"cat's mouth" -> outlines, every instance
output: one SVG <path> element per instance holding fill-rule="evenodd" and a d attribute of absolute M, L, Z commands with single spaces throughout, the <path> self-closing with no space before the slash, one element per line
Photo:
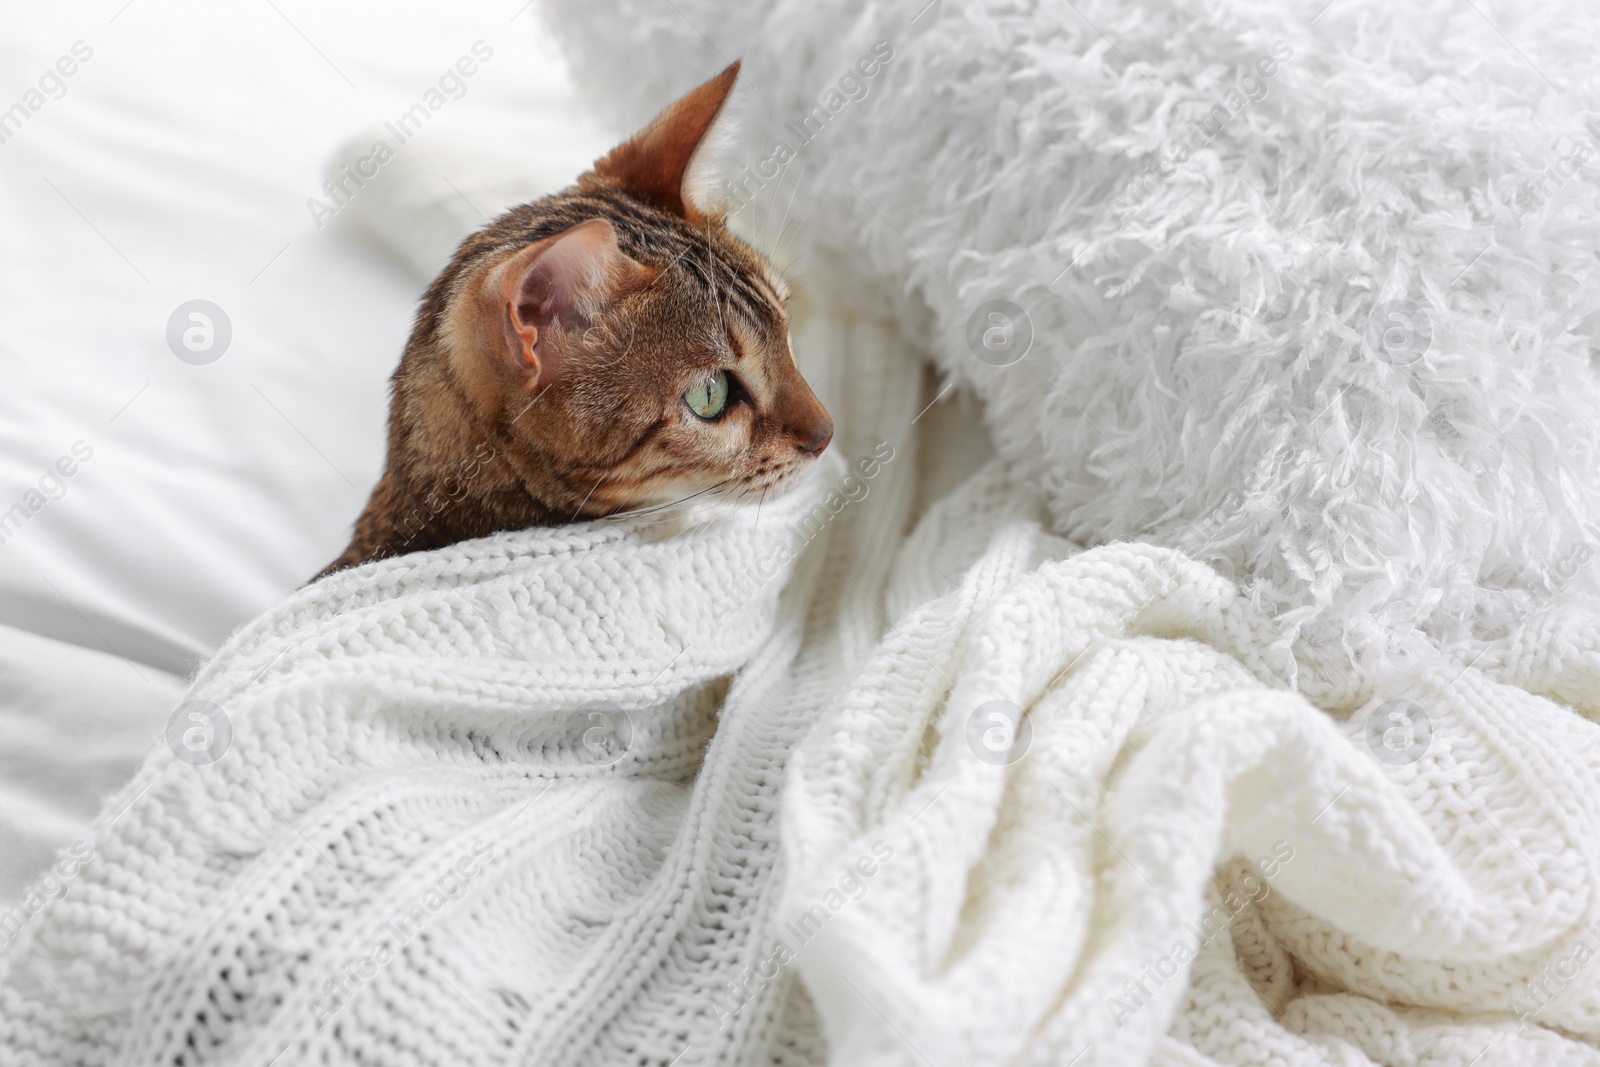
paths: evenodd
<path fill-rule="evenodd" d="M 746 480 L 743 491 L 770 494 L 777 491 L 786 491 L 799 483 L 803 474 L 812 468 L 819 458 L 821 453 L 806 453 L 803 457 L 787 462 L 781 467 L 758 475 Z"/>

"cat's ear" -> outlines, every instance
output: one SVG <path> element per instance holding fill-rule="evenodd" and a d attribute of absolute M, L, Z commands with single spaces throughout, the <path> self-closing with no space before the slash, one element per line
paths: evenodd
<path fill-rule="evenodd" d="M 728 103 L 742 63 L 737 61 L 669 106 L 645 128 L 597 162 L 587 178 L 656 205 L 695 222 L 717 212 L 721 198 L 717 196 L 720 158 L 734 138 Z"/>
<path fill-rule="evenodd" d="M 490 275 L 489 288 L 501 326 L 490 333 L 503 335 L 511 364 L 525 376 L 528 385 L 555 382 L 564 370 L 565 354 L 574 349 L 569 335 L 580 334 L 597 320 L 619 290 L 644 277 L 644 268 L 621 251 L 613 225 L 605 219 L 592 219 L 579 224 L 557 236 L 532 244 L 500 264 Z"/>

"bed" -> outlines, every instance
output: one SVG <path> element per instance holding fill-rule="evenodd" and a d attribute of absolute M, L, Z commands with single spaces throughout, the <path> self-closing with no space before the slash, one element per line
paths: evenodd
<path fill-rule="evenodd" d="M 1575 6 L 1210 3 L 731 4 L 723 0 L 546 0 L 547 30 L 512 10 L 365 18 L 269 4 L 228 28 L 163 18 L 137 1 L 89 27 L 31 14 L 7 67 L 75 71 L 3 147 L 20 251 L 3 265 L 25 386 L 9 396 L 3 474 L 25 513 L 0 553 L 13 887 L 54 855 L 73 891 L 25 899 L 24 933 L 0 962 L 0 1035 L 33 1053 L 218 1062 L 385 1062 L 1160 1065 L 1597 1063 L 1599 1034 L 1600 573 L 1588 565 L 1600 519 L 1598 182 L 1576 181 L 1574 101 L 1595 101 L 1594 12 Z M 839 429 L 812 494 L 672 530 L 632 522 L 513 532 L 301 583 L 336 551 L 376 469 L 386 375 L 419 286 L 478 219 L 567 179 L 609 142 L 572 88 L 625 131 L 740 55 L 748 120 L 729 146 L 759 192 L 734 221 L 795 278 L 795 353 Z M 728 615 L 717 597 L 772 559 L 808 506 L 822 526 Z M 225 704 L 233 749 L 173 742 Z M 629 724 L 628 744 L 583 754 L 592 721 Z M 854 489 L 823 490 L 869 452 Z"/>
<path fill-rule="evenodd" d="M 431 172 L 414 183 L 472 220 L 567 181 L 607 146 L 607 137 L 578 101 L 559 51 L 537 28 L 533 13 L 489 5 L 385 4 L 381 19 L 361 7 L 285 3 L 234 12 L 138 3 L 13 11 L 0 53 L 17 101 L 65 56 L 74 73 L 47 81 L 42 106 L 0 143 L 0 295 L 6 323 L 0 342 L 8 386 L 0 397 L 0 773 L 0 900 L 15 896 L 57 850 L 79 839 L 100 801 L 161 734 L 189 672 L 235 628 L 308 580 L 340 551 L 381 465 L 388 384 L 425 279 L 359 229 L 360 198 L 338 205 L 322 188 L 331 162 L 356 135 L 404 116 L 446 75 L 444 103 L 387 168 L 399 172 L 425 150 Z M 504 144 L 535 158 L 499 203 L 476 180 L 472 204 L 451 188 L 447 146 L 454 142 Z M 233 333 L 225 350 L 175 356 L 167 325 L 181 305 L 200 298 L 222 308 Z M 479 42 L 473 75 L 461 78 L 455 64 Z M 450 233 L 419 256 L 449 254 Z M 350 209 L 318 214 L 309 201 Z M 346 186 L 376 202 L 383 191 Z"/>

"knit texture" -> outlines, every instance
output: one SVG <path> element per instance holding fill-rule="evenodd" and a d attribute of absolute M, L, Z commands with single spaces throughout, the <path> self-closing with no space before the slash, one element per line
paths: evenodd
<path fill-rule="evenodd" d="M 186 699 L 220 708 L 227 726 L 187 738 L 185 717 L 97 821 L 92 857 L 0 955 L 0 1064 L 715 1063 L 731 1043 L 760 1044 L 760 1011 L 720 1028 L 711 993 L 721 971 L 739 969 L 776 855 L 774 793 L 800 722 L 783 696 L 808 698 L 805 682 L 789 676 L 803 608 L 778 602 L 802 536 L 845 521 L 826 493 L 841 477 L 834 458 L 805 489 L 761 507 L 510 534 L 355 568 L 303 590 L 238 633 L 200 673 Z"/>
<path fill-rule="evenodd" d="M 1600 911 L 1593 890 L 1600 840 L 1600 729 L 1570 708 L 1529 691 L 1526 672 L 1435 659 L 1386 674 L 1382 701 L 1340 721 L 1293 692 L 1275 626 L 1229 581 L 1179 552 L 1125 543 L 1080 551 L 1048 534 L 1020 502 L 1030 497 L 995 464 L 935 507 L 909 541 L 886 593 L 894 626 L 833 719 L 813 732 L 795 759 L 783 819 L 789 881 L 771 936 L 798 944 L 833 890 L 847 894 L 798 954 L 836 1065 L 1056 1064 L 1505 1065 L 1600 1062 Z M 1561 693 L 1589 718 L 1600 712 L 1597 629 L 1590 617 L 1544 648 L 1539 693 Z M 894 857 L 866 879 L 854 864 L 884 841 Z M 995 708 L 1026 709 L 1026 732 L 1004 730 Z"/>

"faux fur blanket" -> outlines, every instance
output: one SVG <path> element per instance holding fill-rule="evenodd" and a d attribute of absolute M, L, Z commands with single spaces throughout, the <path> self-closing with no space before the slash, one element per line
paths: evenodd
<path fill-rule="evenodd" d="M 752 91 L 730 173 L 764 175 L 739 218 L 802 277 L 796 352 L 838 422 L 833 464 L 809 494 L 686 529 L 601 525 L 510 536 L 360 569 L 302 593 L 240 634 L 198 680 L 170 742 L 102 815 L 90 858 L 0 958 L 0 1063 L 748 1064 L 1405 1065 L 1600 1064 L 1600 628 L 1588 530 L 1600 520 L 1594 191 L 1571 101 L 1595 101 L 1591 11 L 1342 1 L 1274 12 L 1238 3 L 1063 6 L 589 1 L 551 6 L 585 76 L 626 128 L 739 53 Z M 983 406 L 987 438 L 921 369 L 924 352 Z"/>
<path fill-rule="evenodd" d="M 1250 598 L 1283 622 L 1300 658 L 1334 660 L 1341 686 L 1317 700 L 1355 710 L 1374 694 L 1357 662 L 1504 637 L 1548 606 L 1600 597 L 1600 568 L 1583 566 L 1600 541 L 1600 381 L 1590 365 L 1600 347 L 1600 66 L 1592 61 L 1600 8 L 1579 2 L 1321 0 L 1265 5 L 1245 0 L 1100 0 L 1036 6 L 1001 0 L 962 2 L 547 0 L 583 82 L 625 129 L 706 73 L 741 55 L 748 71 L 744 135 L 727 153 L 727 189 L 741 221 L 790 258 L 812 246 L 837 252 L 832 282 L 867 306 L 888 307 L 949 378 L 982 398 L 995 446 L 1044 497 L 1054 528 L 1086 545 L 1132 538 L 1174 547 L 1238 579 Z M 802 283 L 825 273 L 810 254 L 794 265 Z M 1000 353 L 981 343 L 1014 328 L 1016 343 Z"/>

